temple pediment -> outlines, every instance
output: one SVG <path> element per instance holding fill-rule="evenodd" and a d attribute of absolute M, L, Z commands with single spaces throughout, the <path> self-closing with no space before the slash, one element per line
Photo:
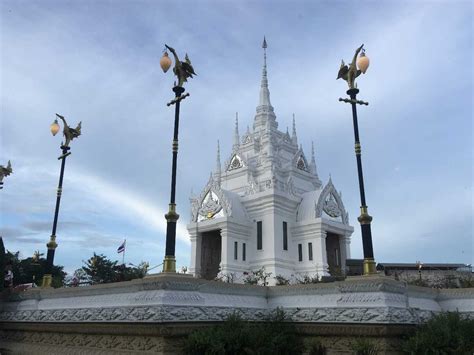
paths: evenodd
<path fill-rule="evenodd" d="M 230 171 L 238 169 L 243 167 L 247 165 L 243 158 L 242 158 L 240 154 L 236 153 L 234 153 L 230 159 L 228 161 L 226 165 L 226 171 Z"/>
<path fill-rule="evenodd" d="M 292 161 L 292 165 L 298 169 L 303 171 L 310 172 L 309 167 L 308 161 L 307 160 L 301 147 L 296 153 L 294 156 Z"/>
<path fill-rule="evenodd" d="M 219 183 L 218 183 L 211 174 L 209 181 L 198 198 L 191 198 L 191 215 L 192 222 L 198 222 L 224 217 L 231 217 L 239 219 L 247 219 L 247 214 L 243 206 L 240 201 L 240 197 L 236 194 L 222 189 Z"/>
<path fill-rule="evenodd" d="M 315 206 L 315 218 L 323 217 L 340 221 L 347 226 L 349 223 L 348 219 L 348 214 L 345 209 L 342 200 L 340 193 L 336 190 L 330 178 L 328 183 L 323 189 Z"/>

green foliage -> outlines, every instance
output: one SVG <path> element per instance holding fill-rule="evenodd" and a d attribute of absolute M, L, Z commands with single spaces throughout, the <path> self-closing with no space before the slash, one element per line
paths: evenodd
<path fill-rule="evenodd" d="M 285 277 L 281 275 L 278 275 L 275 277 L 276 281 L 276 286 L 287 285 L 291 284 L 290 283 L 290 280 L 285 278 Z"/>
<path fill-rule="evenodd" d="M 83 269 L 84 268 L 78 268 L 80 269 L 76 269 L 73 274 L 73 280 L 71 280 L 71 285 L 74 286 L 74 282 L 77 284 L 75 285 L 84 284 L 88 284 L 92 283 L 91 279 Z M 75 282 L 74 280 L 75 278 Z"/>
<path fill-rule="evenodd" d="M 415 278 L 417 279 L 408 280 L 407 283 L 409 285 L 411 285 L 423 287 L 430 287 L 430 285 L 428 281 L 424 279 L 420 278 Z"/>
<path fill-rule="evenodd" d="M 405 341 L 403 348 L 404 351 L 410 354 L 427 354 L 472 354 L 474 351 L 474 319 L 462 318 L 458 312 L 448 312 L 436 315 L 418 329 L 416 333 Z"/>
<path fill-rule="evenodd" d="M 20 253 L 7 251 L 5 256 L 6 264 L 10 264 L 12 267 L 12 271 L 14 276 L 13 281 L 14 286 L 21 284 L 34 283 L 39 286 L 41 285 L 47 263 L 46 259 L 41 257 L 43 254 L 39 255 L 37 261 L 30 257 L 20 260 Z M 52 269 L 52 287 L 56 288 L 63 287 L 66 274 L 63 270 L 64 267 L 59 265 L 54 265 Z"/>
<path fill-rule="evenodd" d="M 129 267 L 125 267 L 123 271 L 123 279 L 124 281 L 128 281 L 139 278 L 143 278 L 147 273 L 149 267 L 149 263 L 147 262 L 143 262 L 143 261 L 137 266 Z"/>
<path fill-rule="evenodd" d="M 375 342 L 366 338 L 358 338 L 352 345 L 352 349 L 356 355 L 375 355 L 379 354 L 379 350 L 378 347 Z"/>
<path fill-rule="evenodd" d="M 256 285 L 258 284 L 258 281 L 254 274 L 251 271 L 243 280 L 245 284 Z"/>
<path fill-rule="evenodd" d="M 437 288 L 441 289 L 464 288 L 474 288 L 474 280 L 473 273 L 469 271 L 459 271 L 455 273 L 443 275 L 432 279 L 419 277 L 415 279 L 410 279 L 406 280 L 407 284 L 412 285 L 424 287 Z"/>
<path fill-rule="evenodd" d="M 318 275 L 317 274 L 313 276 L 305 275 L 304 275 L 302 279 L 298 278 L 296 278 L 296 283 L 299 284 L 311 284 L 320 283 L 321 281 Z"/>
<path fill-rule="evenodd" d="M 225 274 L 221 272 L 220 271 L 214 280 L 217 281 L 228 283 L 233 283 L 235 282 L 237 278 L 235 273 L 229 273 Z M 245 283 L 245 280 L 244 281 Z"/>
<path fill-rule="evenodd" d="M 228 317 L 225 322 L 221 325 L 198 330 L 190 334 L 186 340 L 184 346 L 185 354 L 210 354 L 260 354 L 264 355 L 287 354 L 301 354 L 303 350 L 303 344 L 296 335 L 296 331 L 294 325 L 288 322 L 285 313 L 281 310 L 277 308 L 270 317 L 263 322 L 258 322 L 260 323 L 244 321 L 237 312 Z"/>
<path fill-rule="evenodd" d="M 265 268 L 263 267 L 256 271 L 252 271 L 243 279 L 244 283 L 249 284 L 265 286 L 269 285 L 268 284 L 268 279 L 271 277 L 272 273 L 269 273 L 265 272 Z"/>
<path fill-rule="evenodd" d="M 329 266 L 329 274 L 333 277 L 345 279 L 345 275 L 343 271 L 340 266 Z"/>
<path fill-rule="evenodd" d="M 148 267 L 148 263 L 143 262 L 137 266 L 132 267 L 128 267 L 125 265 L 119 265 L 117 261 L 112 261 L 102 254 L 98 255 L 95 252 L 92 257 L 87 260 L 82 268 L 75 271 L 75 275 L 79 280 L 79 282 L 85 282 L 89 281 L 93 284 L 127 281 L 138 278 L 143 278 L 146 274 Z"/>
<path fill-rule="evenodd" d="M 86 261 L 82 269 L 85 273 L 90 279 L 92 283 L 106 283 L 115 282 L 117 279 L 118 265 L 117 267 L 118 262 L 109 260 L 107 257 L 102 254 L 98 255 L 94 252 L 93 256 Z"/>
<path fill-rule="evenodd" d="M 470 272 L 468 273 L 459 278 L 460 286 L 462 288 L 474 288 L 474 280 L 473 273 Z"/>
<path fill-rule="evenodd" d="M 326 355 L 327 353 L 327 349 L 323 345 L 320 339 L 316 338 L 307 338 L 304 343 L 305 345 L 305 350 L 308 355 Z"/>

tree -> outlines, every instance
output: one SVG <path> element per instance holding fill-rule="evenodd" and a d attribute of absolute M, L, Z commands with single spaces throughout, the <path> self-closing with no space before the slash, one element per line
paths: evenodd
<path fill-rule="evenodd" d="M 473 354 L 474 350 L 474 319 L 463 317 L 457 312 L 448 312 L 438 314 L 419 327 L 417 331 L 411 337 L 406 340 L 403 350 L 410 354 Z"/>
<path fill-rule="evenodd" d="M 75 270 L 72 276 L 68 281 L 68 284 L 72 286 L 78 286 L 82 284 L 89 284 L 93 283 L 89 275 L 84 271 L 82 267 L 80 268 Z"/>
<path fill-rule="evenodd" d="M 82 269 L 92 282 L 93 283 L 108 283 L 117 281 L 118 262 L 109 260 L 106 256 L 102 254 L 98 255 L 94 252 L 93 256 L 86 261 Z"/>
<path fill-rule="evenodd" d="M 243 320 L 237 312 L 228 316 L 226 320 L 221 324 L 210 327 L 197 330 L 189 334 L 184 343 L 184 352 L 187 354 L 199 355 L 200 354 L 260 354 L 265 355 L 288 354 L 302 354 L 304 349 L 303 341 L 297 336 L 295 324 L 291 323 L 285 314 L 281 309 L 276 309 L 273 313 L 262 322 L 251 322 Z"/>
<path fill-rule="evenodd" d="M 102 254 L 98 255 L 94 253 L 92 257 L 86 261 L 84 266 L 80 269 L 76 270 L 75 275 L 79 280 L 81 282 L 85 282 L 89 281 L 94 284 L 99 283 L 105 283 L 127 281 L 138 278 L 142 278 L 146 275 L 149 265 L 147 262 L 141 262 L 138 266 L 128 267 L 125 264 L 119 265 L 117 261 L 112 261 Z"/>
<path fill-rule="evenodd" d="M 34 283 L 39 286 L 41 283 L 43 278 L 47 263 L 46 259 L 41 256 L 44 254 L 35 253 L 35 258 L 29 257 L 25 259 L 20 259 L 20 251 L 14 252 L 7 251 L 5 258 L 5 264 L 10 264 L 12 268 L 13 276 L 14 274 L 13 283 L 14 286 L 27 283 Z M 63 270 L 64 267 L 59 265 L 54 265 L 52 269 L 52 287 L 56 288 L 63 287 L 66 274 Z"/>
<path fill-rule="evenodd" d="M 124 281 L 129 281 L 133 279 L 142 278 L 146 275 L 149 267 L 149 263 L 148 262 L 144 262 L 142 261 L 138 266 L 132 265 L 132 267 L 125 267 L 124 272 L 123 270 Z"/>

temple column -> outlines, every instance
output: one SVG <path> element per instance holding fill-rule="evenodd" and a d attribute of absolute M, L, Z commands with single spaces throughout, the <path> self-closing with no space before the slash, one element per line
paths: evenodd
<path fill-rule="evenodd" d="M 220 272 L 223 274 L 227 274 L 229 271 L 229 262 L 232 260 L 230 255 L 233 250 L 233 248 L 229 235 L 229 231 L 227 227 L 227 226 L 221 228 L 220 232 L 221 236 L 221 253 Z"/>
<path fill-rule="evenodd" d="M 344 239 L 345 243 L 346 258 L 349 259 L 351 258 L 351 253 L 350 248 L 351 238 L 352 232 L 347 232 Z"/>
<path fill-rule="evenodd" d="M 340 261 L 340 265 L 341 273 L 345 274 L 346 270 L 347 249 L 346 240 L 346 236 L 344 235 L 340 235 L 338 238 L 339 244 L 340 256 L 341 260 Z"/>
<path fill-rule="evenodd" d="M 325 230 L 320 230 L 315 232 L 314 246 L 314 254 L 315 260 L 317 260 L 316 264 L 317 272 L 319 276 L 325 276 L 329 275 L 328 270 L 327 256 L 326 245 L 326 238 L 327 234 Z"/>
<path fill-rule="evenodd" d="M 191 244 L 191 258 L 190 273 L 195 277 L 201 277 L 201 266 L 202 238 L 200 234 L 196 231 L 189 231 Z"/>

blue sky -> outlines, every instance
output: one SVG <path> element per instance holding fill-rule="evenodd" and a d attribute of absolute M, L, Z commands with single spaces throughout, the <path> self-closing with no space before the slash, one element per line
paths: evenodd
<path fill-rule="evenodd" d="M 1 212 L 0 231 L 8 250 L 20 250 L 25 258 L 38 249 L 45 252 L 51 230 L 58 174 L 61 137 L 52 137 L 48 129 L 56 112 L 64 115 L 73 127 L 82 120 L 83 135 L 72 143 L 72 154 L 67 161 L 57 236 L 58 247 L 55 262 L 72 272 L 95 251 L 120 260 L 115 248 L 127 237 L 127 262 L 137 263 L 144 259 L 156 266 L 164 256 L 165 213 L 169 200 L 173 109 L 165 105 L 172 97 L 173 74 L 163 74 L 158 65 L 165 42 L 175 48 L 182 57 L 187 52 L 198 75 L 185 86 L 191 94 L 182 104 L 177 190 L 179 220 L 177 250 L 178 265 L 189 265 L 190 250 L 185 227 L 190 217 L 189 195 L 199 194 L 215 164 L 216 140 L 220 140 L 223 161 L 230 155 L 235 112 L 239 112 L 241 133 L 252 123 L 258 99 L 262 61 L 261 39 L 267 36 L 269 87 L 280 130 L 285 130 L 295 113 L 299 141 L 308 155 L 314 139 L 319 177 L 326 182 L 331 174 L 335 186 L 340 189 L 353 226 L 352 257 L 363 257 L 358 221 L 359 201 L 350 107 L 337 101 L 346 92 L 346 83 L 335 80 L 341 59 L 350 60 L 356 47 L 363 43 L 371 60 L 369 71 L 359 79 L 360 97 L 371 105 L 358 108 L 367 200 L 373 220 L 374 251 L 377 262 L 473 262 L 473 143 L 472 108 L 473 86 L 473 4 L 469 1 L 194 1 L 5 1 L 0 2 L 1 73 L 0 165 L 11 159 L 15 173 L 5 179 L 4 189 L 0 193 Z"/>

